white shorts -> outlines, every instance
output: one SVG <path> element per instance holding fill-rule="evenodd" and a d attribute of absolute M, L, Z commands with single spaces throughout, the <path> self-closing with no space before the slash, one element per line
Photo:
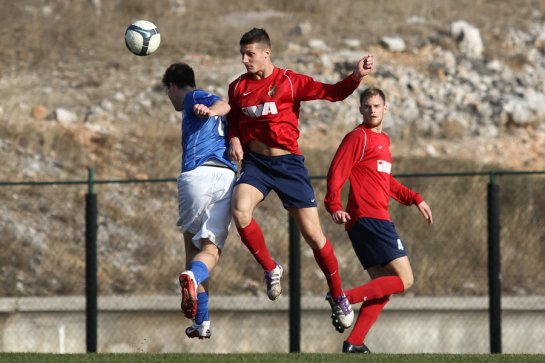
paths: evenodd
<path fill-rule="evenodd" d="M 202 249 L 201 239 L 206 238 L 216 245 L 219 249 L 223 248 L 230 226 L 232 214 L 231 209 L 231 196 L 236 174 L 230 169 L 221 167 L 205 166 L 200 166 L 190 171 L 181 173 L 178 178 L 179 220 L 177 224 L 183 232 L 194 234 L 193 243 L 197 248 Z"/>

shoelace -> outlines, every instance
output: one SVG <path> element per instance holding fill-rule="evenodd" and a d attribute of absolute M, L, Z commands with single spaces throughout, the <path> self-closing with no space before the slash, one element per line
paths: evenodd
<path fill-rule="evenodd" d="M 348 315 L 350 312 L 351 308 L 347 298 L 343 295 L 344 296 L 340 296 L 337 300 L 337 303 L 344 315 Z"/>
<path fill-rule="evenodd" d="M 280 274 L 278 273 L 276 273 L 276 268 L 268 272 L 266 270 L 265 275 L 265 280 L 267 284 L 267 286 L 272 286 L 278 284 L 280 280 Z"/>

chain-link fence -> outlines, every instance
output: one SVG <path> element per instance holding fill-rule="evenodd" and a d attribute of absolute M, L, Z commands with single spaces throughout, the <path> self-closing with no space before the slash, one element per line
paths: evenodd
<path fill-rule="evenodd" d="M 272 256 L 285 266 L 284 297 L 278 302 L 269 302 L 266 296 L 262 270 L 240 241 L 236 229 L 232 229 L 218 267 L 211 273 L 210 294 L 211 319 L 215 325 L 213 338 L 205 343 L 188 341 L 183 332 L 188 322 L 179 311 L 178 273 L 184 269 L 184 250 L 182 237 L 177 228 L 177 196 L 175 179 L 145 181 L 95 181 L 93 190 L 86 185 L 89 181 L 54 183 L 0 183 L 0 228 L 0 303 L 1 351 L 54 351 L 74 352 L 86 350 L 85 310 L 86 245 L 85 230 L 85 195 L 92 191 L 97 194 L 98 351 L 129 351 L 174 352 L 289 351 L 291 335 L 289 313 L 290 277 L 298 275 L 290 270 L 289 217 L 273 193 L 256 209 L 255 218 L 263 229 Z M 381 351 L 450 352 L 486 353 L 490 351 L 488 307 L 489 282 L 487 240 L 487 189 L 492 173 L 399 176 L 401 182 L 422 194 L 434 212 L 434 225 L 428 226 L 417 209 L 391 203 L 391 216 L 408 251 L 415 278 L 415 285 L 403 295 L 394 297 L 369 334 L 368 341 Z M 532 329 L 541 322 L 535 316 L 544 310 L 545 282 L 542 267 L 545 256 L 545 172 L 529 173 L 497 173 L 494 180 L 500 187 L 500 209 L 503 346 L 505 352 L 545 352 L 543 345 L 534 346 L 545 338 L 543 328 Z M 304 352 L 337 352 L 348 333 L 337 334 L 330 325 L 328 304 L 323 300 L 327 285 L 309 247 L 300 240 L 300 293 L 301 299 L 300 350 Z M 356 258 L 343 227 L 334 224 L 320 202 L 320 217 L 325 234 L 332 242 L 338 259 L 344 288 L 351 288 L 370 280 Z M 324 200 L 325 178 L 313 178 L 317 200 Z M 395 336 L 396 344 L 389 342 Z"/>

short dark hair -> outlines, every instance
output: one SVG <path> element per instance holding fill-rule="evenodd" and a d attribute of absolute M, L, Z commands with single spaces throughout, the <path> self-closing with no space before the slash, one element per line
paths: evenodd
<path fill-rule="evenodd" d="M 374 87 L 370 87 L 366 89 L 360 94 L 360 104 L 363 104 L 365 101 L 367 99 L 374 96 L 380 96 L 384 102 L 385 105 L 386 103 L 386 98 L 385 94 L 381 89 Z"/>
<path fill-rule="evenodd" d="M 244 34 L 243 35 L 240 40 L 240 46 L 258 43 L 265 44 L 269 48 L 271 48 L 271 43 L 270 38 L 268 34 L 265 29 L 259 28 L 254 28 Z"/>
<path fill-rule="evenodd" d="M 163 76 L 162 81 L 163 85 L 168 88 L 170 83 L 172 83 L 181 88 L 187 86 L 195 88 L 196 87 L 194 71 L 188 64 L 179 62 L 172 64 L 168 67 Z"/>

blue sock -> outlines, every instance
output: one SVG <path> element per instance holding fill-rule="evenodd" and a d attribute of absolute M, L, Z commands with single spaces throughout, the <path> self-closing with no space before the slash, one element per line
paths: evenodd
<path fill-rule="evenodd" d="M 204 320 L 210 320 L 209 316 L 208 303 L 209 292 L 207 291 L 205 292 L 206 296 L 206 300 L 207 304 L 206 306 Z"/>
<path fill-rule="evenodd" d="M 206 266 L 203 262 L 199 261 L 192 261 L 189 267 L 189 268 L 193 273 L 197 282 L 197 286 L 198 285 L 205 281 L 209 276 L 209 272 Z"/>
<path fill-rule="evenodd" d="M 195 320 L 196 324 L 202 324 L 203 321 L 208 320 L 209 320 L 208 305 L 208 292 L 199 292 L 197 295 L 198 302 L 197 303 L 197 313 L 195 317 Z"/>

